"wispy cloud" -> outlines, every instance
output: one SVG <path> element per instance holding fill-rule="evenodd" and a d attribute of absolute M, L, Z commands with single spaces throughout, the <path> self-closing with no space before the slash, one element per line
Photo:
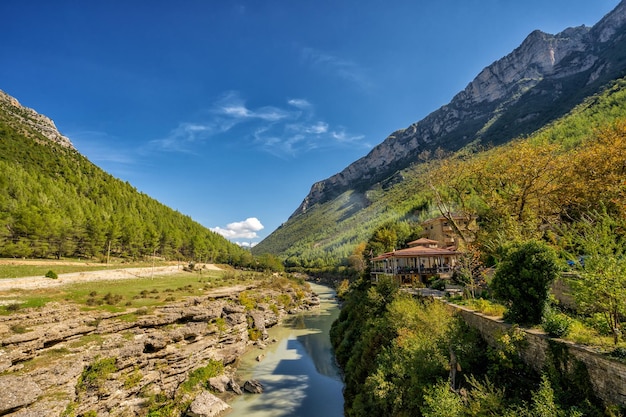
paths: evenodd
<path fill-rule="evenodd" d="M 217 114 L 232 118 L 236 120 L 254 119 L 258 119 L 270 122 L 274 122 L 289 117 L 289 113 L 282 109 L 270 106 L 267 106 L 256 109 L 250 109 L 246 107 L 245 103 L 236 92 L 229 92 L 215 104 L 213 111 Z"/>
<path fill-rule="evenodd" d="M 337 77 L 352 84 L 361 89 L 365 90 L 369 90 L 374 86 L 365 68 L 350 60 L 346 59 L 318 50 L 311 48 L 303 48 L 301 54 L 304 62 L 312 67 L 316 70 L 328 75 Z"/>
<path fill-rule="evenodd" d="M 288 99 L 288 104 L 294 107 L 301 109 L 307 109 L 312 107 L 311 103 L 304 99 L 290 99 L 289 101 Z"/>
<path fill-rule="evenodd" d="M 211 230 L 223 236 L 228 239 L 254 239 L 259 238 L 257 232 L 265 228 L 255 216 L 242 221 L 230 223 L 224 228 L 220 227 L 211 228 Z"/>
<path fill-rule="evenodd" d="M 334 126 L 316 116 L 314 104 L 303 98 L 292 98 L 287 100 L 283 106 L 270 106 L 249 107 L 239 93 L 231 91 L 224 94 L 209 107 L 204 121 L 182 122 L 164 138 L 152 141 L 153 146 L 169 151 L 191 152 L 199 143 L 210 140 L 234 139 L 240 142 L 249 141 L 248 145 L 282 158 L 290 158 L 311 150 L 323 147 L 342 146 L 347 143 L 355 144 L 363 140 L 363 135 L 348 133 L 344 127 Z"/>

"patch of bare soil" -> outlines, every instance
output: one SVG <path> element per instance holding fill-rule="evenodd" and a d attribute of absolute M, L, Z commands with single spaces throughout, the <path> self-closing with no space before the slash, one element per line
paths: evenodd
<path fill-rule="evenodd" d="M 0 279 L 0 291 L 8 291 L 21 289 L 26 290 L 43 289 L 81 282 L 85 282 L 109 280 L 118 280 L 167 275 L 183 272 L 182 265 L 173 265 L 171 266 L 141 267 L 135 268 L 117 268 L 108 270 L 88 271 L 60 274 L 58 275 L 58 279 L 51 279 L 46 277 L 40 276 Z M 196 268 L 201 268 L 209 270 L 222 270 L 214 264 L 196 264 Z M 38 261 L 28 261 L 10 260 L 10 262 L 25 262 L 31 265 Z M 68 264 L 75 264 L 84 265 L 84 263 L 73 263 L 69 262 Z M 51 262 L 47 263 L 59 265 L 57 262 Z M 45 262 L 38 265 L 47 265 Z"/>

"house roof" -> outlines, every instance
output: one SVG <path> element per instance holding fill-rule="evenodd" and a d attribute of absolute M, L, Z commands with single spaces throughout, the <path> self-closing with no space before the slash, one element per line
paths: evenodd
<path fill-rule="evenodd" d="M 436 240 L 428 239 L 424 237 L 408 243 L 409 248 L 410 247 L 420 246 L 424 246 L 437 245 L 439 242 Z"/>
<path fill-rule="evenodd" d="M 387 259 L 400 258 L 420 257 L 424 258 L 438 256 L 445 256 L 458 255 L 459 252 L 447 249 L 441 248 L 433 248 L 421 246 L 417 246 L 385 253 L 371 259 L 374 261 Z"/>

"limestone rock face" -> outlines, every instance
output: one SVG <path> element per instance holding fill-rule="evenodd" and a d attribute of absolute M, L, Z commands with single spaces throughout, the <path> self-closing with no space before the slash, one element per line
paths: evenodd
<path fill-rule="evenodd" d="M 9 376 L 11 377 L 0 378 L 0 392 L 2 392 L 2 402 L 0 402 L 0 416 L 13 410 L 21 408 L 34 402 L 43 393 L 36 383 L 30 379 L 25 377 L 19 377 Z"/>
<path fill-rule="evenodd" d="M 459 93 L 450 102 L 421 120 L 390 135 L 365 156 L 331 177 L 312 185 L 311 189 L 291 218 L 304 213 L 317 204 L 331 200 L 349 189 L 365 189 L 393 175 L 402 169 L 419 162 L 419 156 L 424 151 L 433 152 L 439 148 L 449 151 L 455 151 L 470 143 L 483 140 L 495 144 L 532 131 L 547 122 L 546 118 L 555 114 L 542 114 L 541 103 L 563 103 L 562 113 L 568 112 L 574 102 L 585 97 L 582 92 L 586 87 L 598 89 L 607 82 L 622 75 L 626 69 L 620 51 L 626 48 L 626 1 L 622 1 L 616 8 L 591 28 L 582 26 L 567 29 L 555 35 L 534 31 L 514 51 L 485 68 Z M 496 128 L 509 132 L 509 137 L 503 137 Z M 499 120 L 507 120 L 497 126 Z"/>
<path fill-rule="evenodd" d="M 67 148 L 75 149 L 73 145 L 69 139 L 61 134 L 52 120 L 30 108 L 22 106 L 17 100 L 0 90 L 0 105 L 11 117 L 28 126 L 51 141 Z"/>
<path fill-rule="evenodd" d="M 242 389 L 232 376 L 234 363 L 254 342 L 249 339 L 248 326 L 265 329 L 268 323 L 278 323 L 288 312 L 278 309 L 247 310 L 237 303 L 239 292 L 255 287 L 232 287 L 228 293 L 221 289 L 182 301 L 154 307 L 149 311 L 143 308 L 115 313 L 103 311 L 85 311 L 75 304 L 49 303 L 42 308 L 28 309 L 0 317 L 0 416 L 61 415 L 70 405 L 78 416 L 93 410 L 100 416 L 145 415 L 147 397 L 158 395 L 172 399 L 192 372 L 212 361 L 219 361 L 226 366 L 226 374 L 209 380 L 210 386 L 218 393 L 242 394 Z M 199 396 L 189 415 L 216 415 L 224 410 L 222 403 L 213 401 L 206 393 Z M 259 296 L 267 300 L 282 294 L 296 296 L 291 290 L 282 292 L 258 288 Z M 95 364 L 109 371 L 95 376 L 89 372 Z M 312 308 L 306 297 L 300 302 L 303 310 Z M 136 321 L 124 319 L 134 312 Z"/>

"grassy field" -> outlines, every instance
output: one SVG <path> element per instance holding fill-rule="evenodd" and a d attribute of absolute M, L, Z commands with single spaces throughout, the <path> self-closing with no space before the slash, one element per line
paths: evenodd
<path fill-rule="evenodd" d="M 0 292 L 0 314 L 5 315 L 28 307 L 41 307 L 50 302 L 68 302 L 80 305 L 84 309 L 94 309 L 118 312 L 141 307 L 150 307 L 176 301 L 192 295 L 199 295 L 216 288 L 249 283 L 263 278 L 262 274 L 249 272 L 204 270 L 193 272 L 182 272 L 177 274 L 142 278 L 106 281 L 90 281 L 51 288 L 32 290 L 15 290 Z M 21 276 L 30 276 L 33 269 L 28 265 L 13 266 Z M 126 264 L 127 267 L 147 266 Z M 120 268 L 120 264 L 115 267 Z"/>
<path fill-rule="evenodd" d="M 123 268 L 146 267 L 152 266 L 152 262 L 117 262 L 108 264 L 100 263 L 94 263 L 93 261 L 65 260 L 48 260 L 44 261 L 34 260 L 26 260 L 0 259 L 0 279 L 28 277 L 33 276 L 45 276 L 46 273 L 51 270 L 57 274 L 115 269 Z M 163 262 L 155 262 L 154 266 L 162 266 L 172 264 Z"/>

